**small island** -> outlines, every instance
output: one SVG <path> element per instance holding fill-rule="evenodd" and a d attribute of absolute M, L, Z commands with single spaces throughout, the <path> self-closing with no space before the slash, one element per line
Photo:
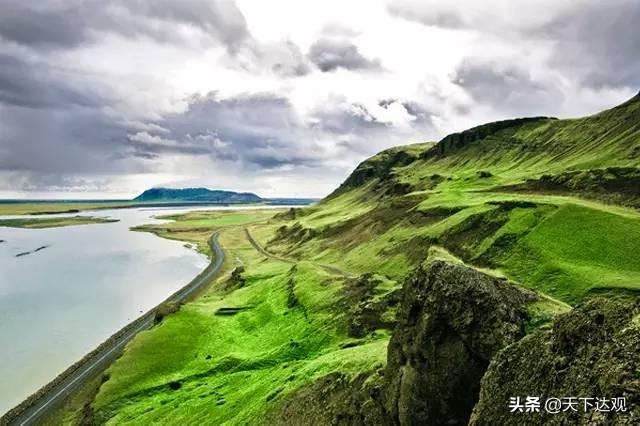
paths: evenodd
<path fill-rule="evenodd" d="M 209 203 L 232 204 L 245 204 L 260 203 L 264 201 L 261 197 L 253 193 L 240 193 L 231 191 L 219 190 L 212 190 L 204 187 L 194 188 L 183 188 L 177 189 L 160 187 L 149 189 L 145 191 L 133 200 L 135 202 L 188 202 Z"/>

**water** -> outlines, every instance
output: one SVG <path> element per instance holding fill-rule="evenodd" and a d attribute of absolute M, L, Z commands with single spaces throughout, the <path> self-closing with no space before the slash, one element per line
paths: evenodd
<path fill-rule="evenodd" d="M 13 407 L 121 328 L 186 284 L 208 264 L 206 257 L 176 241 L 167 240 L 148 233 L 129 231 L 129 227 L 154 222 L 153 215 L 170 214 L 191 210 L 227 209 L 223 207 L 194 208 L 106 210 L 79 214 L 115 218 L 120 222 L 45 229 L 0 228 L 0 265 L 0 414 Z M 31 251 L 43 246 L 49 247 L 24 256 L 16 257 L 19 253 Z"/>

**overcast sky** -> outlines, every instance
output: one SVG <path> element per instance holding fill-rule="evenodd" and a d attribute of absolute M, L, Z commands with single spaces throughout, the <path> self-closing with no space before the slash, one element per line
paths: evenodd
<path fill-rule="evenodd" d="M 449 133 L 493 120 L 529 115 L 579 116 L 611 107 L 634 95 L 640 88 L 640 1 L 634 0 L 444 0 L 440 1 L 252 0 L 0 0 L 0 197 L 64 197 L 68 198 L 129 197 L 153 186 L 198 186 L 255 192 L 263 196 L 324 196 L 337 186 L 359 162 L 385 148 L 401 144 L 439 139 Z"/>

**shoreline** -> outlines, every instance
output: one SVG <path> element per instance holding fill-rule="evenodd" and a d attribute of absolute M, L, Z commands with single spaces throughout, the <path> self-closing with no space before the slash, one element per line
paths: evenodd
<path fill-rule="evenodd" d="M 43 229 L 96 224 L 114 223 L 120 221 L 117 219 L 113 219 L 100 217 L 88 216 L 55 217 L 30 217 L 34 215 L 27 215 L 28 217 L 21 219 L 0 219 L 0 227 L 5 227 L 27 229 Z"/>
<path fill-rule="evenodd" d="M 77 389 L 88 380 L 96 377 L 108 367 L 121 354 L 121 350 L 140 332 L 149 328 L 155 324 L 156 316 L 160 307 L 168 303 L 182 304 L 196 292 L 209 284 L 220 271 L 224 261 L 224 253 L 217 240 L 220 231 L 215 231 L 208 240 L 214 256 L 210 257 L 210 263 L 195 277 L 188 283 L 151 309 L 117 331 L 94 349 L 17 405 L 5 413 L 0 418 L 0 425 L 26 425 L 33 424 L 39 419 L 61 404 Z"/>
<path fill-rule="evenodd" d="M 70 200 L 53 200 L 49 201 L 41 200 L 0 200 L 0 216 L 22 215 L 27 216 L 41 216 L 78 213 L 86 211 L 94 211 L 116 209 L 169 207 L 196 207 L 201 206 L 240 207 L 263 206 L 271 206 L 275 207 L 292 206 L 300 207 L 309 205 L 319 201 L 315 199 L 302 199 L 267 199 L 261 203 L 229 203 L 192 201 L 158 202 L 111 201 L 91 200 L 84 201 Z M 19 207 L 16 211 L 12 211 L 11 207 Z"/>

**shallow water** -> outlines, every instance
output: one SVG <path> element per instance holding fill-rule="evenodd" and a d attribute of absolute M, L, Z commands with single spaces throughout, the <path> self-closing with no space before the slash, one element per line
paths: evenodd
<path fill-rule="evenodd" d="M 104 210 L 79 214 L 115 218 L 120 222 L 45 229 L 20 229 L 0 227 L 0 259 L 0 414 L 5 412 L 52 379 L 123 326 L 160 302 L 186 284 L 208 264 L 206 257 L 176 241 L 167 240 L 148 233 L 128 231 L 130 226 L 154 222 L 153 216 L 190 210 L 229 209 L 224 207 L 192 208 Z M 31 254 L 15 257 L 27 251 Z"/>

